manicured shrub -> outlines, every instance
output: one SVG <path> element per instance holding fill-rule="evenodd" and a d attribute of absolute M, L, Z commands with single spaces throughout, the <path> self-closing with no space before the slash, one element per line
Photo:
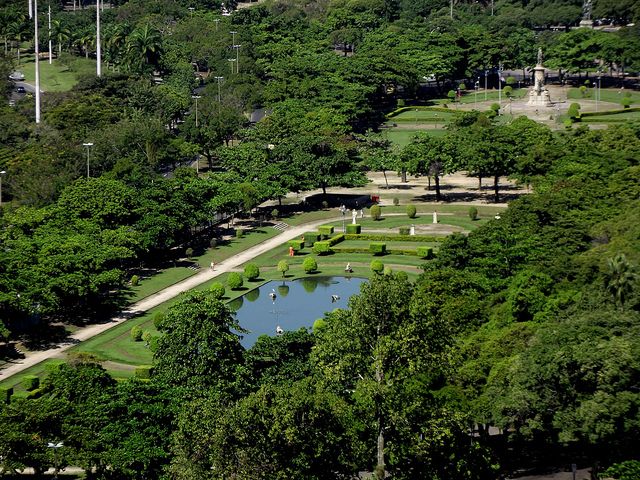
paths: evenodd
<path fill-rule="evenodd" d="M 302 250 L 303 249 L 305 245 L 305 241 L 304 240 L 294 239 L 296 240 L 290 240 L 288 243 L 289 247 L 293 247 L 294 252 L 298 252 Z"/>
<path fill-rule="evenodd" d="M 345 240 L 345 235 L 341 233 L 336 235 L 335 235 L 328 240 L 329 246 L 333 246 Z"/>
<path fill-rule="evenodd" d="M 410 233 L 410 227 L 406 227 L 407 226 L 403 227 L 399 227 L 399 234 L 402 235 L 409 235 Z"/>
<path fill-rule="evenodd" d="M 323 209 L 327 209 L 329 206 L 328 202 L 325 200 L 324 202 L 323 200 L 321 204 Z"/>
<path fill-rule="evenodd" d="M 584 98 L 587 96 L 588 92 L 588 88 L 584 85 L 583 85 L 579 87 L 579 90 L 583 98 Z"/>
<path fill-rule="evenodd" d="M 389 266 L 384 266 L 383 273 L 385 276 L 389 276 L 392 275 L 393 272 L 391 267 Z"/>
<path fill-rule="evenodd" d="M 506 85 L 512 86 L 516 84 L 517 83 L 517 79 L 515 77 L 511 76 L 510 76 L 506 78 Z"/>
<path fill-rule="evenodd" d="M 9 403 L 13 394 L 13 388 L 11 387 L 0 387 L 0 402 L 7 403 Z"/>
<path fill-rule="evenodd" d="M 244 235 L 244 230 L 240 228 L 238 228 L 235 230 L 235 234 L 236 238 L 242 238 Z"/>
<path fill-rule="evenodd" d="M 452 90 L 451 90 L 447 93 L 447 97 L 448 97 L 450 101 L 455 102 L 457 94 L 456 95 L 456 91 Z"/>
<path fill-rule="evenodd" d="M 373 272 L 377 274 L 381 274 L 382 273 L 384 269 L 384 265 L 382 261 L 378 260 L 372 260 L 370 264 L 370 268 Z"/>
<path fill-rule="evenodd" d="M 27 375 L 23 377 L 22 383 L 26 391 L 32 391 L 38 388 L 40 384 L 40 382 L 39 377 L 32 375 Z"/>
<path fill-rule="evenodd" d="M 378 242 L 371 242 L 369 245 L 369 251 L 375 255 L 383 255 L 386 251 L 386 243 Z"/>
<path fill-rule="evenodd" d="M 361 225 L 357 224 L 348 224 L 350 225 L 346 225 L 346 233 L 349 234 L 360 234 L 361 232 Z"/>
<path fill-rule="evenodd" d="M 563 121 L 563 126 L 564 124 L 565 129 L 570 130 L 572 128 L 572 124 L 573 122 L 569 119 L 567 119 Z"/>
<path fill-rule="evenodd" d="M 214 249 L 216 248 L 218 243 L 218 239 L 214 237 L 212 237 L 209 242 L 210 248 Z"/>
<path fill-rule="evenodd" d="M 151 365 L 141 365 L 136 367 L 134 373 L 135 377 L 142 379 L 148 379 L 152 377 L 154 367 Z"/>
<path fill-rule="evenodd" d="M 408 205 L 406 209 L 407 216 L 412 219 L 416 217 L 417 211 L 415 205 Z"/>
<path fill-rule="evenodd" d="M 157 351 L 158 345 L 158 341 L 160 337 L 154 335 L 153 337 L 152 335 L 148 343 L 148 347 L 151 352 L 154 353 Z"/>
<path fill-rule="evenodd" d="M 376 233 L 362 233 L 364 234 L 354 235 L 349 234 L 345 235 L 345 240 L 356 240 L 379 241 L 396 241 L 417 242 L 421 243 L 426 242 L 442 242 L 447 237 L 437 236 L 415 235 L 383 234 L 383 233 L 378 234 Z"/>
<path fill-rule="evenodd" d="M 623 97 L 621 101 L 621 104 L 624 109 L 630 108 L 631 104 L 631 99 L 627 97 Z"/>
<path fill-rule="evenodd" d="M 44 389 L 42 388 L 36 388 L 28 393 L 26 397 L 28 399 L 36 399 L 41 397 L 44 393 Z"/>
<path fill-rule="evenodd" d="M 321 235 L 319 233 L 315 232 L 307 232 L 303 234 L 305 246 L 306 245 L 313 246 L 313 244 L 321 239 Z"/>
<path fill-rule="evenodd" d="M 209 289 L 211 294 L 213 298 L 218 299 L 220 299 L 224 297 L 226 291 L 225 287 L 222 283 L 218 282 L 214 282 L 210 287 Z"/>
<path fill-rule="evenodd" d="M 325 255 L 331 253 L 331 249 L 330 242 L 328 241 L 319 241 L 314 244 L 314 245 L 312 249 L 313 253 L 317 255 Z"/>
<path fill-rule="evenodd" d="M 469 218 L 473 221 L 477 220 L 478 218 L 478 211 L 476 207 L 470 207 L 468 211 Z"/>
<path fill-rule="evenodd" d="M 132 275 L 130 282 L 132 286 L 138 286 L 140 280 L 138 275 Z"/>
<path fill-rule="evenodd" d="M 580 104 L 576 103 L 571 103 L 567 112 L 567 113 L 571 120 L 576 121 L 578 121 L 580 117 L 580 111 L 579 113 L 580 108 Z"/>
<path fill-rule="evenodd" d="M 279 217 L 280 213 L 278 209 L 273 209 L 271 212 L 271 217 L 277 219 Z"/>
<path fill-rule="evenodd" d="M 319 227 L 318 226 L 318 230 L 322 237 L 322 238 L 326 238 L 334 233 L 334 227 L 330 225 L 324 225 Z"/>
<path fill-rule="evenodd" d="M 395 277 L 399 280 L 407 281 L 408 280 L 408 276 L 407 272 L 403 271 L 398 271 L 395 275 Z"/>
<path fill-rule="evenodd" d="M 141 341 L 143 332 L 141 328 L 141 327 L 136 325 L 131 328 L 130 333 L 131 338 L 136 342 Z"/>
<path fill-rule="evenodd" d="M 500 109 L 500 104 L 498 103 L 492 103 L 490 107 L 491 111 L 496 115 L 499 113 Z"/>
<path fill-rule="evenodd" d="M 510 86 L 506 86 L 503 88 L 503 92 L 507 98 L 510 98 L 513 94 L 513 88 Z"/>
<path fill-rule="evenodd" d="M 307 257 L 303 262 L 303 268 L 306 273 L 312 273 L 317 271 L 318 267 L 316 260 L 312 257 Z"/>
<path fill-rule="evenodd" d="M 260 272 L 259 268 L 256 264 L 252 263 L 245 265 L 244 271 L 244 275 L 249 281 L 253 281 L 259 278 L 260 274 Z"/>
<path fill-rule="evenodd" d="M 430 259 L 433 255 L 433 248 L 431 247 L 424 246 L 420 246 L 416 248 L 417 254 L 420 258 Z"/>
<path fill-rule="evenodd" d="M 400 202 L 399 199 L 400 198 L 394 197 L 393 200 L 393 204 L 394 206 L 398 206 Z"/>
<path fill-rule="evenodd" d="M 403 99 L 398 99 L 397 102 L 397 106 L 398 108 L 405 107 L 406 103 L 407 102 Z"/>
<path fill-rule="evenodd" d="M 277 266 L 277 270 L 282 273 L 283 278 L 284 278 L 286 273 L 289 269 L 289 265 L 287 261 L 286 260 L 282 260 L 278 262 Z"/>
<path fill-rule="evenodd" d="M 466 89 L 466 85 L 464 83 L 460 83 L 458 87 L 459 90 L 461 91 L 465 91 Z"/>
<path fill-rule="evenodd" d="M 373 205 L 370 210 L 370 215 L 372 219 L 376 221 L 380 219 L 382 214 L 380 205 Z"/>
<path fill-rule="evenodd" d="M 142 334 L 142 339 L 147 346 L 149 345 L 152 338 L 152 336 L 151 332 L 147 331 L 144 331 Z"/>
<path fill-rule="evenodd" d="M 162 327 L 165 316 L 166 315 L 162 312 L 158 311 L 153 314 L 152 321 L 155 328 L 159 331 L 161 331 L 163 327 Z"/>
<path fill-rule="evenodd" d="M 228 285 L 230 289 L 235 290 L 240 289 L 243 285 L 243 279 L 241 274 L 237 272 L 231 272 L 228 277 L 227 280 L 227 285 Z"/>
<path fill-rule="evenodd" d="M 194 252 L 193 248 L 190 247 L 185 250 L 185 254 L 190 261 L 193 256 Z"/>

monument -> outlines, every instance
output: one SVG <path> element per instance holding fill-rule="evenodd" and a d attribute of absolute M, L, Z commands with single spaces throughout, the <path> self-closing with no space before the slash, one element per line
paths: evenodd
<path fill-rule="evenodd" d="M 582 19 L 580 22 L 580 27 L 587 28 L 593 28 L 592 11 L 592 0 L 584 0 L 583 4 Z"/>
<path fill-rule="evenodd" d="M 529 100 L 527 104 L 530 106 L 541 107 L 547 107 L 552 105 L 548 89 L 544 86 L 545 80 L 545 68 L 542 64 L 543 60 L 542 50 L 541 47 L 538 51 L 537 65 L 533 68 L 534 74 L 534 84 L 529 94 Z"/>

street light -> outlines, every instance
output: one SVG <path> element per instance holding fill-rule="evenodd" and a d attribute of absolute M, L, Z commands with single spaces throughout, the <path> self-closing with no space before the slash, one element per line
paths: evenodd
<path fill-rule="evenodd" d="M 474 87 L 475 92 L 474 93 L 474 109 L 478 110 L 477 109 L 477 95 L 479 87 L 479 83 L 480 79 L 478 76 L 478 80 L 475 82 Z"/>
<path fill-rule="evenodd" d="M 214 79 L 216 79 L 218 83 L 218 102 L 221 102 L 221 81 L 225 78 L 221 76 L 215 76 Z"/>
<path fill-rule="evenodd" d="M 601 73 L 599 69 L 598 71 L 598 76 L 597 78 L 598 82 L 596 92 L 596 112 L 600 111 L 599 110 L 599 103 L 601 91 Z"/>
<path fill-rule="evenodd" d="M 101 77 L 101 37 L 100 14 L 101 7 L 100 0 L 96 0 L 96 61 L 97 59 L 96 66 L 96 73 L 97 77 Z"/>
<path fill-rule="evenodd" d="M 487 82 L 489 70 L 485 70 L 485 83 L 484 87 L 485 93 L 485 101 L 487 101 Z"/>
<path fill-rule="evenodd" d="M 48 442 L 47 445 L 48 448 L 52 448 L 54 452 L 54 479 L 58 479 L 58 467 L 57 450 L 62 447 L 63 447 L 63 442 L 61 441 L 57 443 Z"/>
<path fill-rule="evenodd" d="M 236 59 L 232 58 L 228 59 L 228 61 L 232 63 L 230 63 L 231 67 L 231 72 L 233 75 L 235 68 L 234 70 L 234 66 L 233 62 L 236 62 Z"/>
<path fill-rule="evenodd" d="M 198 99 L 202 97 L 198 95 L 192 95 L 192 99 L 195 99 L 195 121 L 196 129 L 199 125 L 198 120 Z"/>
<path fill-rule="evenodd" d="M 189 13 L 190 11 L 190 15 L 192 18 L 195 9 L 194 7 L 188 7 Z"/>
<path fill-rule="evenodd" d="M 91 178 L 90 177 L 90 148 L 93 147 L 94 144 L 89 142 L 90 143 L 85 143 L 81 144 L 87 149 L 87 163 L 86 167 L 87 171 L 87 179 Z"/>
<path fill-rule="evenodd" d="M 2 205 L 2 176 L 6 174 L 6 171 L 2 170 L 4 171 L 0 171 L 0 208 Z"/>
<path fill-rule="evenodd" d="M 346 208 L 344 204 L 342 204 L 339 209 L 342 215 L 343 231 L 343 233 L 347 233 L 346 232 L 345 218 Z"/>
<path fill-rule="evenodd" d="M 239 49 L 242 45 L 239 44 L 237 45 L 234 44 L 233 47 L 236 51 L 236 73 L 239 73 Z"/>

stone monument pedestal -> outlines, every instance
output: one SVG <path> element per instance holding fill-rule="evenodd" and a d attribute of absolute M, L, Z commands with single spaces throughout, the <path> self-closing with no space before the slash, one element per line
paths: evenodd
<path fill-rule="evenodd" d="M 529 94 L 529 100 L 527 104 L 530 106 L 539 107 L 547 107 L 552 105 L 549 93 L 547 89 L 544 85 L 544 77 L 545 69 L 541 64 L 541 55 L 539 52 L 539 62 L 534 69 L 534 85 Z"/>

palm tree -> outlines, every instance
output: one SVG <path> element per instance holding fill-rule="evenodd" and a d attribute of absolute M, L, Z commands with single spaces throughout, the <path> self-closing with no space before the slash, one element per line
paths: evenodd
<path fill-rule="evenodd" d="M 105 58 L 107 62 L 115 65 L 122 62 L 127 46 L 127 37 L 131 31 L 130 26 L 126 23 L 108 25 L 105 29 L 105 33 L 104 37 L 105 41 Z"/>
<path fill-rule="evenodd" d="M 25 22 L 25 16 L 20 16 L 22 17 L 16 19 L 7 26 L 7 32 L 10 37 L 17 42 L 17 55 L 18 65 L 20 65 L 21 59 L 21 55 L 20 57 L 21 50 L 20 48 L 23 35 L 25 34 L 28 28 L 27 24 Z"/>
<path fill-rule="evenodd" d="M 69 40 L 71 37 L 71 33 L 70 29 L 62 24 L 59 19 L 57 19 L 52 21 L 52 37 L 56 42 L 58 46 L 58 56 L 59 58 L 62 52 L 62 48 L 63 44 L 67 45 Z"/>
<path fill-rule="evenodd" d="M 150 65 L 156 65 L 161 48 L 161 34 L 155 29 L 148 24 L 143 27 L 137 29 L 128 37 L 127 48 L 127 55 L 130 68 L 138 70 L 143 70 Z"/>
<path fill-rule="evenodd" d="M 638 282 L 639 276 L 624 254 L 617 254 L 616 256 L 607 260 L 607 270 L 605 274 L 605 285 L 607 289 L 612 295 L 617 305 L 622 309 L 629 295 L 632 293 L 635 286 Z"/>
<path fill-rule="evenodd" d="M 79 32 L 79 35 L 74 39 L 74 43 L 76 47 L 78 47 L 81 52 L 84 52 L 85 58 L 89 59 L 88 58 L 89 54 L 89 47 L 94 44 L 95 38 L 93 34 L 93 30 L 89 29 L 85 29 L 84 31 Z"/>

